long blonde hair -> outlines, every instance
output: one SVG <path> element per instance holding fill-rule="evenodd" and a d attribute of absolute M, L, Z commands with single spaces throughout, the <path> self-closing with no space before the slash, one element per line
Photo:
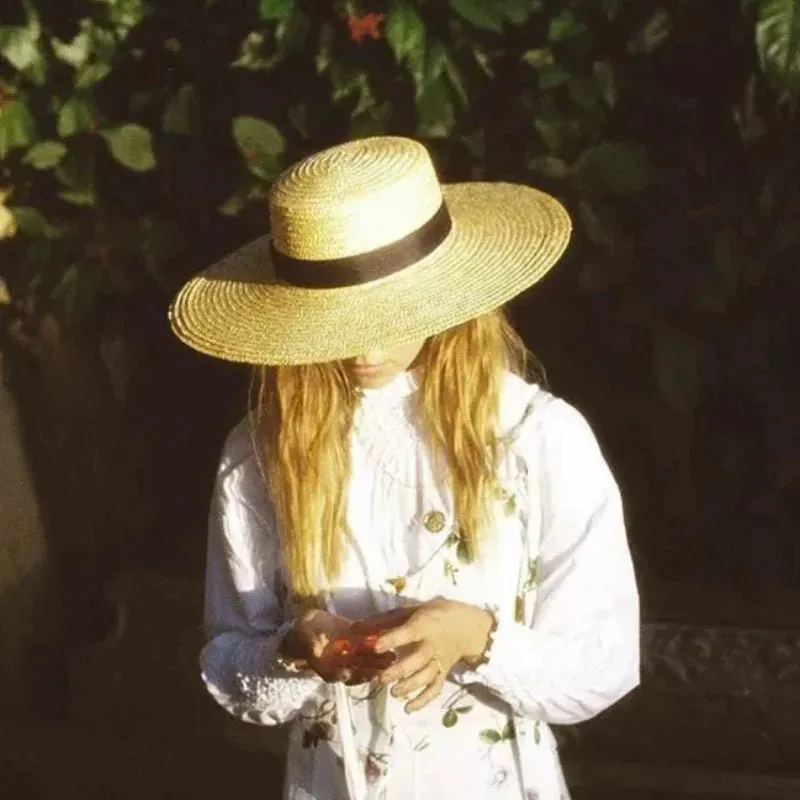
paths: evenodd
<path fill-rule="evenodd" d="M 268 489 L 276 513 L 291 592 L 299 602 L 315 602 L 322 588 L 321 581 L 334 581 L 342 569 L 349 532 L 346 517 L 348 483 L 350 475 L 349 436 L 360 395 L 340 361 L 322 364 L 256 368 L 256 421 Z M 426 340 L 420 355 L 422 385 L 416 396 L 418 414 L 430 442 L 436 466 L 446 464 L 464 558 L 474 558 L 487 525 L 500 453 L 498 422 L 500 395 L 505 370 L 524 375 L 528 364 L 528 351 L 501 308 Z"/>

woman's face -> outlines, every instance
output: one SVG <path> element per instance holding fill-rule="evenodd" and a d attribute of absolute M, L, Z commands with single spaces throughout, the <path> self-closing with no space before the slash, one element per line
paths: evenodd
<path fill-rule="evenodd" d="M 344 365 L 350 378 L 357 386 L 367 389 L 379 389 L 389 384 L 393 379 L 413 366 L 426 340 L 422 339 L 414 342 L 383 351 L 376 351 L 345 361 Z"/>

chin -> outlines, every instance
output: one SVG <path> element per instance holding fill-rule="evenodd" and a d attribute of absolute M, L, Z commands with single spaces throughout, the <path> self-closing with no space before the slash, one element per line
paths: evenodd
<path fill-rule="evenodd" d="M 353 375 L 353 381 L 358 387 L 366 389 L 380 389 L 392 382 L 396 376 L 396 374 L 383 374 L 381 375 L 370 376 L 360 375 Z"/>

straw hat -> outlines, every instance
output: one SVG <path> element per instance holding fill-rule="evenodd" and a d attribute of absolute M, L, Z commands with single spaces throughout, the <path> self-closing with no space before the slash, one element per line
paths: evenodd
<path fill-rule="evenodd" d="M 539 280 L 557 262 L 568 242 L 572 224 L 563 206 L 553 198 L 527 186 L 499 183 L 440 184 L 427 149 L 416 141 L 395 137 L 378 137 L 354 141 L 317 153 L 289 168 L 278 178 L 270 193 L 269 205 L 272 233 L 248 244 L 190 280 L 179 292 L 170 310 L 171 325 L 179 338 L 196 350 L 228 361 L 281 365 L 320 362 L 349 358 L 429 337 L 499 307 Z"/>

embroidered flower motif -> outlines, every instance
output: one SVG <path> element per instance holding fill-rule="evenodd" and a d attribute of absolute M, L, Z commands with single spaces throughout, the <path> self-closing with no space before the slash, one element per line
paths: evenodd
<path fill-rule="evenodd" d="M 364 765 L 365 777 L 369 783 L 374 783 L 382 777 L 386 773 L 388 764 L 388 754 L 375 752 L 370 750 L 366 754 L 364 761 Z"/>
<path fill-rule="evenodd" d="M 455 547 L 456 557 L 461 564 L 467 564 L 472 563 L 473 559 L 469 552 L 467 542 L 463 535 L 461 529 L 455 526 L 449 535 L 445 542 L 445 546 L 449 548 Z"/>
<path fill-rule="evenodd" d="M 350 17 L 345 20 L 348 26 L 351 40 L 356 43 L 360 43 L 367 37 L 376 40 L 381 38 L 380 24 L 383 20 L 385 15 L 371 12 L 359 17 Z"/>
<path fill-rule="evenodd" d="M 449 560 L 445 560 L 444 565 L 444 576 L 450 579 L 454 586 L 458 585 L 457 584 L 458 567 Z"/>
<path fill-rule="evenodd" d="M 399 576 L 401 577 L 388 578 L 386 582 L 392 587 L 396 594 L 401 594 L 407 585 L 407 581 L 405 577 Z"/>
<path fill-rule="evenodd" d="M 537 556 L 537 558 L 529 560 L 527 577 L 523 586 L 523 591 L 528 592 L 532 591 L 538 586 L 540 573 L 540 560 Z"/>
<path fill-rule="evenodd" d="M 468 713 L 475 707 L 472 705 L 457 705 L 469 694 L 466 689 L 460 688 L 451 695 L 444 704 L 445 713 L 442 718 L 442 725 L 448 729 L 456 725 L 460 716 Z"/>
<path fill-rule="evenodd" d="M 492 776 L 490 782 L 490 786 L 493 788 L 498 788 L 504 784 L 508 777 L 508 770 L 500 768 Z"/>

